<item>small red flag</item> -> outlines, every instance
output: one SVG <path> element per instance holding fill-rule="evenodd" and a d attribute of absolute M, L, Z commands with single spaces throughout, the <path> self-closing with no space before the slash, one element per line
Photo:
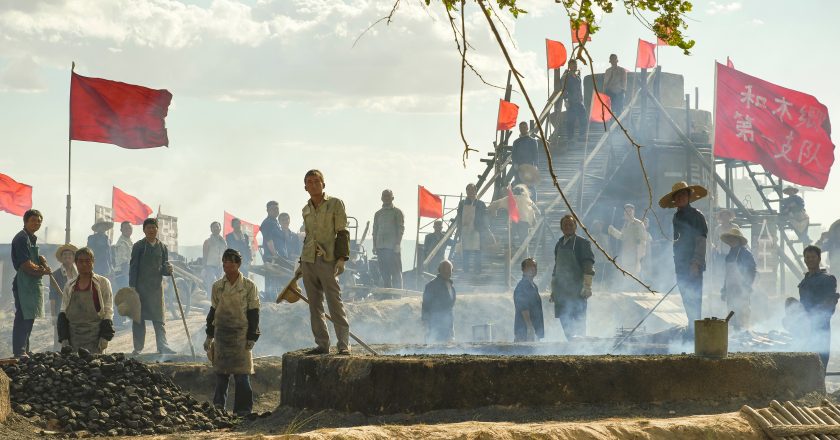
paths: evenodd
<path fill-rule="evenodd" d="M 32 207 L 32 186 L 20 183 L 8 176 L 0 173 L 0 211 L 5 211 L 14 215 L 21 216 Z"/>
<path fill-rule="evenodd" d="M 652 68 L 656 66 L 656 55 L 655 57 L 656 44 L 639 39 L 638 42 L 636 66 L 638 68 Z"/>
<path fill-rule="evenodd" d="M 173 95 L 166 90 L 155 90 L 140 86 L 97 78 L 90 78 L 72 73 L 70 95 L 70 139 L 85 141 L 107 143 L 130 149 L 137 149 L 167 146 L 169 142 L 164 121 Z"/>
<path fill-rule="evenodd" d="M 497 130 L 500 131 L 509 130 L 515 127 L 518 116 L 518 106 L 502 99 L 500 99 L 497 121 Z"/>
<path fill-rule="evenodd" d="M 669 45 L 666 41 L 661 39 L 662 38 L 657 37 L 657 41 L 656 45 L 659 46 L 669 46 Z"/>
<path fill-rule="evenodd" d="M 517 203 L 513 193 L 509 186 L 507 189 L 508 194 L 508 198 L 507 202 L 508 206 L 508 212 L 510 221 L 517 224 L 520 220 L 520 216 Z"/>
<path fill-rule="evenodd" d="M 609 110 L 611 109 L 611 98 L 606 94 L 598 92 L 597 95 L 593 93 L 590 113 L 590 121 L 597 122 L 605 122 L 613 118 Z M 597 99 L 600 95 L 601 100 Z"/>
<path fill-rule="evenodd" d="M 117 187 L 113 187 L 112 200 L 113 218 L 114 222 L 120 222 L 127 221 L 134 225 L 138 225 L 142 224 L 144 220 L 150 217 L 153 211 L 149 206 L 145 204 L 135 197 L 124 192 Z"/>
<path fill-rule="evenodd" d="M 233 232 L 232 221 L 235 218 L 239 219 L 241 226 L 241 231 L 246 235 L 250 237 L 252 242 L 252 248 L 255 252 L 258 248 L 258 243 L 255 236 L 258 234 L 260 229 L 258 225 L 245 221 L 238 217 L 234 216 L 228 212 L 224 210 L 223 236 L 226 236 L 232 232 Z"/>
<path fill-rule="evenodd" d="M 561 67 L 565 64 L 567 55 L 566 48 L 561 42 L 548 39 L 546 39 L 546 46 L 547 68 L 550 69 L 556 69 Z"/>
<path fill-rule="evenodd" d="M 443 218 L 443 210 L 442 201 L 440 197 L 432 193 L 422 186 L 418 186 L 418 216 L 422 217 L 437 218 Z"/>
<path fill-rule="evenodd" d="M 586 38 L 586 41 L 591 41 L 591 37 L 589 35 L 588 23 L 581 21 L 579 26 L 576 30 L 575 27 L 574 22 L 570 22 L 571 32 L 571 37 L 572 43 L 581 43 L 584 38 Z"/>
<path fill-rule="evenodd" d="M 730 68 L 734 69 L 734 65 L 730 58 L 727 56 L 726 64 L 728 68 Z"/>

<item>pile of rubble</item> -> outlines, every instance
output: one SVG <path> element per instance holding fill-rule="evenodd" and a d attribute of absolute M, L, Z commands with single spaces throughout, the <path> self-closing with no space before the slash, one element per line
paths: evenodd
<path fill-rule="evenodd" d="M 35 354 L 15 365 L 2 366 L 5 372 L 12 380 L 10 393 L 13 409 L 18 413 L 28 417 L 39 417 L 48 428 L 67 432 L 86 431 L 95 434 L 114 436 L 120 435 L 161 434 L 191 430 L 214 430 L 234 426 L 235 417 L 206 403 L 200 403 L 185 393 L 167 377 L 152 371 L 145 365 L 132 359 L 126 359 L 123 354 L 93 355 L 86 350 L 65 348 L 61 353 L 49 352 Z"/>

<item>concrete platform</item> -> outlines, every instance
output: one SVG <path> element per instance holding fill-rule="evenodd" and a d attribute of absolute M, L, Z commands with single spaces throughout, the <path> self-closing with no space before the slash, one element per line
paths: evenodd
<path fill-rule="evenodd" d="M 719 402 L 767 400 L 776 398 L 795 399 L 812 392 L 825 392 L 825 386 L 819 357 L 812 353 L 738 353 L 723 359 L 709 359 L 687 355 L 612 356 L 498 356 L 450 355 L 366 356 L 306 355 L 302 350 L 283 355 L 281 386 L 281 404 L 297 408 L 332 409 L 369 414 L 417 413 L 441 409 L 459 409 L 498 405 L 549 406 L 557 404 L 660 404 L 670 402 Z"/>

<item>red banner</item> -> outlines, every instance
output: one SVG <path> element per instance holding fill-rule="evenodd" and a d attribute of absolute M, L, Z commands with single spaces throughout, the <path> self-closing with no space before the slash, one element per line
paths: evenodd
<path fill-rule="evenodd" d="M 159 90 L 103 79 L 86 77 L 72 73 L 70 95 L 70 139 L 74 140 L 107 143 L 130 149 L 137 149 L 167 146 L 169 142 L 165 125 L 165 119 L 172 96 L 167 90 Z"/>
<path fill-rule="evenodd" d="M 827 108 L 813 96 L 779 86 L 716 63 L 716 104 L 714 153 L 717 157 L 743 160 L 763 165 L 767 170 L 785 180 L 802 185 L 818 188 L 825 188 L 834 158 L 834 145 L 830 138 L 830 123 Z"/>
<path fill-rule="evenodd" d="M 260 229 L 258 225 L 245 221 L 238 217 L 234 216 L 228 212 L 224 210 L 223 233 L 222 233 L 224 237 L 233 232 L 232 221 L 235 218 L 239 219 L 241 226 L 241 231 L 246 235 L 250 237 L 252 242 L 252 248 L 255 252 L 258 248 L 258 243 L 255 236 L 258 234 Z"/>
<path fill-rule="evenodd" d="M 734 64 L 728 56 L 727 57 L 726 63 L 727 67 L 734 69 Z"/>
<path fill-rule="evenodd" d="M 138 225 L 142 224 L 144 220 L 150 217 L 153 211 L 149 206 L 145 204 L 135 197 L 124 192 L 117 187 L 113 187 L 112 198 L 113 221 L 117 223 L 127 221 L 134 225 Z"/>
<path fill-rule="evenodd" d="M 437 218 L 443 218 L 443 208 L 442 201 L 440 197 L 432 193 L 422 186 L 418 186 L 418 216 L 422 217 Z"/>
<path fill-rule="evenodd" d="M 591 37 L 589 36 L 588 23 L 581 21 L 579 26 L 576 30 L 574 22 L 570 22 L 571 36 L 572 43 L 581 43 L 584 38 L 588 41 L 591 41 Z"/>
<path fill-rule="evenodd" d="M 513 193 L 509 186 L 507 189 L 508 194 L 507 201 L 509 218 L 512 223 L 518 223 L 520 220 L 520 215 L 517 203 Z"/>
<path fill-rule="evenodd" d="M 590 121 L 597 122 L 606 122 L 613 118 L 610 112 L 611 106 L 611 98 L 606 94 L 598 92 L 597 94 L 593 93 L 591 106 L 590 107 Z M 600 96 L 600 101 L 597 97 Z"/>
<path fill-rule="evenodd" d="M 652 68 L 656 66 L 656 57 L 655 53 L 656 49 L 656 44 L 639 39 L 638 42 L 636 66 L 638 68 Z"/>
<path fill-rule="evenodd" d="M 504 100 L 500 99 L 497 121 L 497 130 L 500 131 L 509 130 L 515 127 L 516 125 L 519 109 L 517 105 Z"/>
<path fill-rule="evenodd" d="M 5 211 L 14 215 L 21 216 L 32 207 L 32 187 L 28 185 L 20 183 L 5 174 L 0 174 L 0 211 Z"/>
<path fill-rule="evenodd" d="M 546 39 L 546 46 L 547 68 L 550 69 L 556 69 L 561 67 L 566 63 L 567 52 L 565 47 L 561 42 L 548 39 Z"/>

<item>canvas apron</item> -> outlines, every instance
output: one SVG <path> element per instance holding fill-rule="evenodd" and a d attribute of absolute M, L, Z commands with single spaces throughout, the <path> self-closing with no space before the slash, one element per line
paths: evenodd
<path fill-rule="evenodd" d="M 73 291 L 65 312 L 70 328 L 70 343 L 75 348 L 83 348 L 93 353 L 100 353 L 99 346 L 99 338 L 100 318 L 96 310 L 93 300 L 93 294 L 92 286 L 85 290 Z"/>
<path fill-rule="evenodd" d="M 163 246 L 159 240 L 155 245 L 149 245 L 144 239 L 144 248 L 140 256 L 139 266 L 136 289 L 139 294 L 141 305 L 141 319 L 161 322 L 165 322 L 164 311 L 165 308 L 164 303 L 161 268 L 163 264 Z"/>
<path fill-rule="evenodd" d="M 462 228 L 461 235 L 462 245 L 463 251 L 471 251 L 480 250 L 481 242 L 480 232 L 475 227 L 475 221 L 476 209 L 475 204 L 471 205 L 464 205 L 462 211 L 463 218 L 461 222 Z"/>
<path fill-rule="evenodd" d="M 214 323 L 215 327 L 213 349 L 213 366 L 217 374 L 254 374 L 251 351 L 246 348 L 248 323 L 247 318 L 243 311 L 242 296 L 239 289 L 231 289 L 224 292 L 219 296 L 219 303 L 216 309 Z"/>
<path fill-rule="evenodd" d="M 745 285 L 745 280 L 737 263 L 740 250 L 734 261 L 726 263 L 725 283 L 726 289 L 726 304 L 729 309 L 736 312 L 732 319 L 733 327 L 737 329 L 741 329 L 747 327 L 749 323 L 750 311 L 750 291 Z"/>
<path fill-rule="evenodd" d="M 36 318 L 40 318 L 44 316 L 44 302 L 42 290 L 42 280 L 41 276 L 31 275 L 21 269 L 17 271 L 16 278 L 18 294 L 18 299 L 24 320 L 32 320 Z M 39 247 L 32 244 L 27 234 L 27 244 L 29 249 L 30 261 L 37 266 L 41 264 L 39 257 Z"/>
<path fill-rule="evenodd" d="M 574 252 L 574 242 L 571 249 L 565 248 L 558 249 L 555 256 L 555 265 L 552 280 L 552 296 L 554 300 L 555 317 L 560 317 L 563 299 L 575 298 L 579 297 L 582 287 L 582 270 Z"/>

